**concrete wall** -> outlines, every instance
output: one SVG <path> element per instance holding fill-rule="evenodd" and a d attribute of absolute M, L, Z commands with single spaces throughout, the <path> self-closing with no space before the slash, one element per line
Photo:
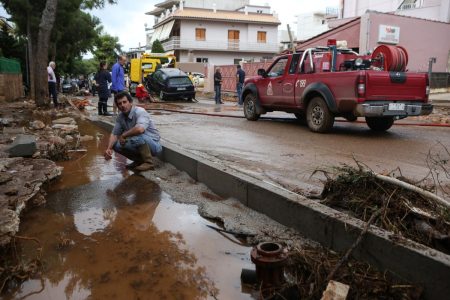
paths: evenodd
<path fill-rule="evenodd" d="M 196 58 L 208 58 L 208 63 L 216 65 L 223 65 L 234 64 L 234 59 L 242 59 L 246 61 L 251 60 L 258 61 L 263 60 L 263 56 L 259 53 L 241 53 L 237 51 L 235 52 L 226 52 L 210 51 L 196 50 L 192 50 L 190 54 L 187 50 L 183 51 L 180 51 L 179 62 L 196 62 Z M 188 61 L 191 54 L 192 57 L 192 61 Z M 271 55 L 267 55 L 271 57 Z"/>
<path fill-rule="evenodd" d="M 433 71 L 438 72 L 449 72 L 448 59 L 450 48 L 450 24 L 420 19 L 387 14 L 369 13 L 361 18 L 360 43 L 360 52 L 362 53 L 368 50 L 373 50 L 378 44 L 378 37 L 379 25 L 386 25 L 395 26 L 400 28 L 400 40 L 399 44 L 407 49 L 409 57 L 408 70 L 412 71 L 425 72 L 428 70 L 428 61 L 430 57 L 436 57 L 437 61 L 433 67 Z"/>
<path fill-rule="evenodd" d="M 373 10 L 381 12 L 390 12 L 394 11 L 399 7 L 403 0 L 393 0 L 389 1 L 383 0 L 363 0 L 365 1 L 357 0 L 344 0 L 344 7 L 343 18 L 355 17 L 363 15 L 368 10 Z"/>
<path fill-rule="evenodd" d="M 213 8 L 213 4 L 216 4 L 216 9 L 221 10 L 236 10 L 239 8 L 249 4 L 249 0 L 232 0 L 234 1 L 226 0 L 185 0 L 184 6 L 186 7 L 201 8 L 211 9 Z"/>
<path fill-rule="evenodd" d="M 236 30 L 240 31 L 240 41 L 248 43 L 257 43 L 257 31 L 265 31 L 266 33 L 267 43 L 278 43 L 278 25 L 262 25 L 227 22 L 214 22 L 202 20 L 197 21 L 187 20 L 183 20 L 180 26 L 180 39 L 196 40 L 195 31 L 196 28 L 206 28 L 206 38 L 205 42 L 215 42 L 213 41 L 221 42 L 228 39 L 228 30 Z M 263 43 L 260 48 L 264 48 Z M 202 43 L 201 41 L 197 41 L 197 43 Z"/>
<path fill-rule="evenodd" d="M 307 14 L 302 14 L 297 16 L 297 39 L 301 41 L 301 40 L 305 40 L 310 38 L 323 32 L 329 30 L 326 20 L 323 15 L 311 13 Z M 325 21 L 322 25 L 322 20 Z"/>

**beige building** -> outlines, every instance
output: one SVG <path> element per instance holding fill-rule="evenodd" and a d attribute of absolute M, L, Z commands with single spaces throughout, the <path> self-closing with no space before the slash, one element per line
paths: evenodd
<path fill-rule="evenodd" d="M 162 42 L 165 51 L 174 53 L 180 62 L 199 62 L 217 65 L 230 64 L 235 64 L 242 60 L 251 61 L 259 61 L 266 58 L 270 58 L 279 51 L 278 34 L 278 26 L 280 22 L 277 16 L 272 14 L 269 6 L 251 6 L 248 1 L 227 1 L 205 0 L 201 1 L 187 0 L 185 1 L 167 1 L 157 4 L 155 9 L 147 14 L 155 16 L 154 31 L 149 43 L 153 43 L 157 39 Z"/>

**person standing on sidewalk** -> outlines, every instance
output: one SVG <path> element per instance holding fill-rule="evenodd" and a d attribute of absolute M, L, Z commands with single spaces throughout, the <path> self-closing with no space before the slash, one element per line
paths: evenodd
<path fill-rule="evenodd" d="M 115 63 L 112 68 L 112 81 L 111 92 L 115 95 L 125 90 L 124 65 L 126 62 L 126 56 L 122 55 L 118 57 L 118 62 Z M 113 107 L 113 113 L 117 115 L 117 108 L 116 103 L 114 100 Z"/>
<path fill-rule="evenodd" d="M 114 101 L 121 112 L 117 118 L 115 125 L 109 139 L 109 143 L 104 155 L 105 159 L 108 160 L 112 158 L 113 151 L 118 152 L 134 162 L 126 167 L 137 171 L 145 171 L 154 169 L 152 156 L 155 156 L 162 151 L 162 147 L 160 143 L 160 135 L 149 115 L 147 111 L 143 108 L 134 106 L 132 97 L 126 92 L 120 92 L 115 95 Z"/>
<path fill-rule="evenodd" d="M 238 101 L 238 105 L 241 106 L 243 105 L 242 92 L 243 87 L 245 79 L 245 71 L 240 67 L 242 66 L 238 64 L 237 66 L 236 79 L 236 84 Z"/>
<path fill-rule="evenodd" d="M 214 81 L 215 99 L 215 103 L 218 104 L 223 104 L 223 102 L 221 100 L 221 87 L 222 79 L 221 70 L 220 68 L 216 68 L 216 70 L 214 74 Z"/>
<path fill-rule="evenodd" d="M 50 97 L 53 99 L 54 108 L 58 108 L 57 91 L 57 83 L 56 76 L 54 70 L 56 66 L 55 62 L 51 61 L 50 60 L 48 67 L 47 66 L 48 80 L 48 88 Z"/>
<path fill-rule="evenodd" d="M 97 88 L 99 98 L 98 107 L 98 115 L 112 116 L 107 110 L 107 103 L 109 96 L 109 92 L 108 85 L 112 80 L 111 75 L 107 69 L 107 64 L 105 61 L 101 61 L 99 67 L 99 71 L 96 73 L 95 78 L 96 90 Z"/>

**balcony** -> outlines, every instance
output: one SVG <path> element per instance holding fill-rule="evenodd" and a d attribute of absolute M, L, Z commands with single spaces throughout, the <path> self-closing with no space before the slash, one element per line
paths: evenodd
<path fill-rule="evenodd" d="M 279 51 L 279 47 L 278 43 L 268 43 L 248 42 L 236 40 L 206 40 L 202 41 L 191 39 L 183 39 L 179 37 L 172 37 L 167 41 L 163 43 L 164 51 L 177 50 L 192 50 L 223 51 L 255 52 L 270 53 L 276 53 Z"/>

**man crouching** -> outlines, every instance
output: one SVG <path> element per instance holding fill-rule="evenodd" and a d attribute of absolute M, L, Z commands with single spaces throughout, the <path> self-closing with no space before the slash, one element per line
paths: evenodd
<path fill-rule="evenodd" d="M 109 139 L 109 143 L 104 155 L 106 160 L 112 159 L 113 150 L 133 161 L 127 168 L 137 171 L 145 171 L 154 169 L 152 157 L 157 155 L 162 149 L 160 142 L 160 136 L 158 131 L 155 127 L 147 111 L 143 108 L 132 106 L 133 98 L 126 92 L 120 92 L 115 95 L 114 100 L 118 108 L 121 113 L 117 117 L 115 125 Z"/>

